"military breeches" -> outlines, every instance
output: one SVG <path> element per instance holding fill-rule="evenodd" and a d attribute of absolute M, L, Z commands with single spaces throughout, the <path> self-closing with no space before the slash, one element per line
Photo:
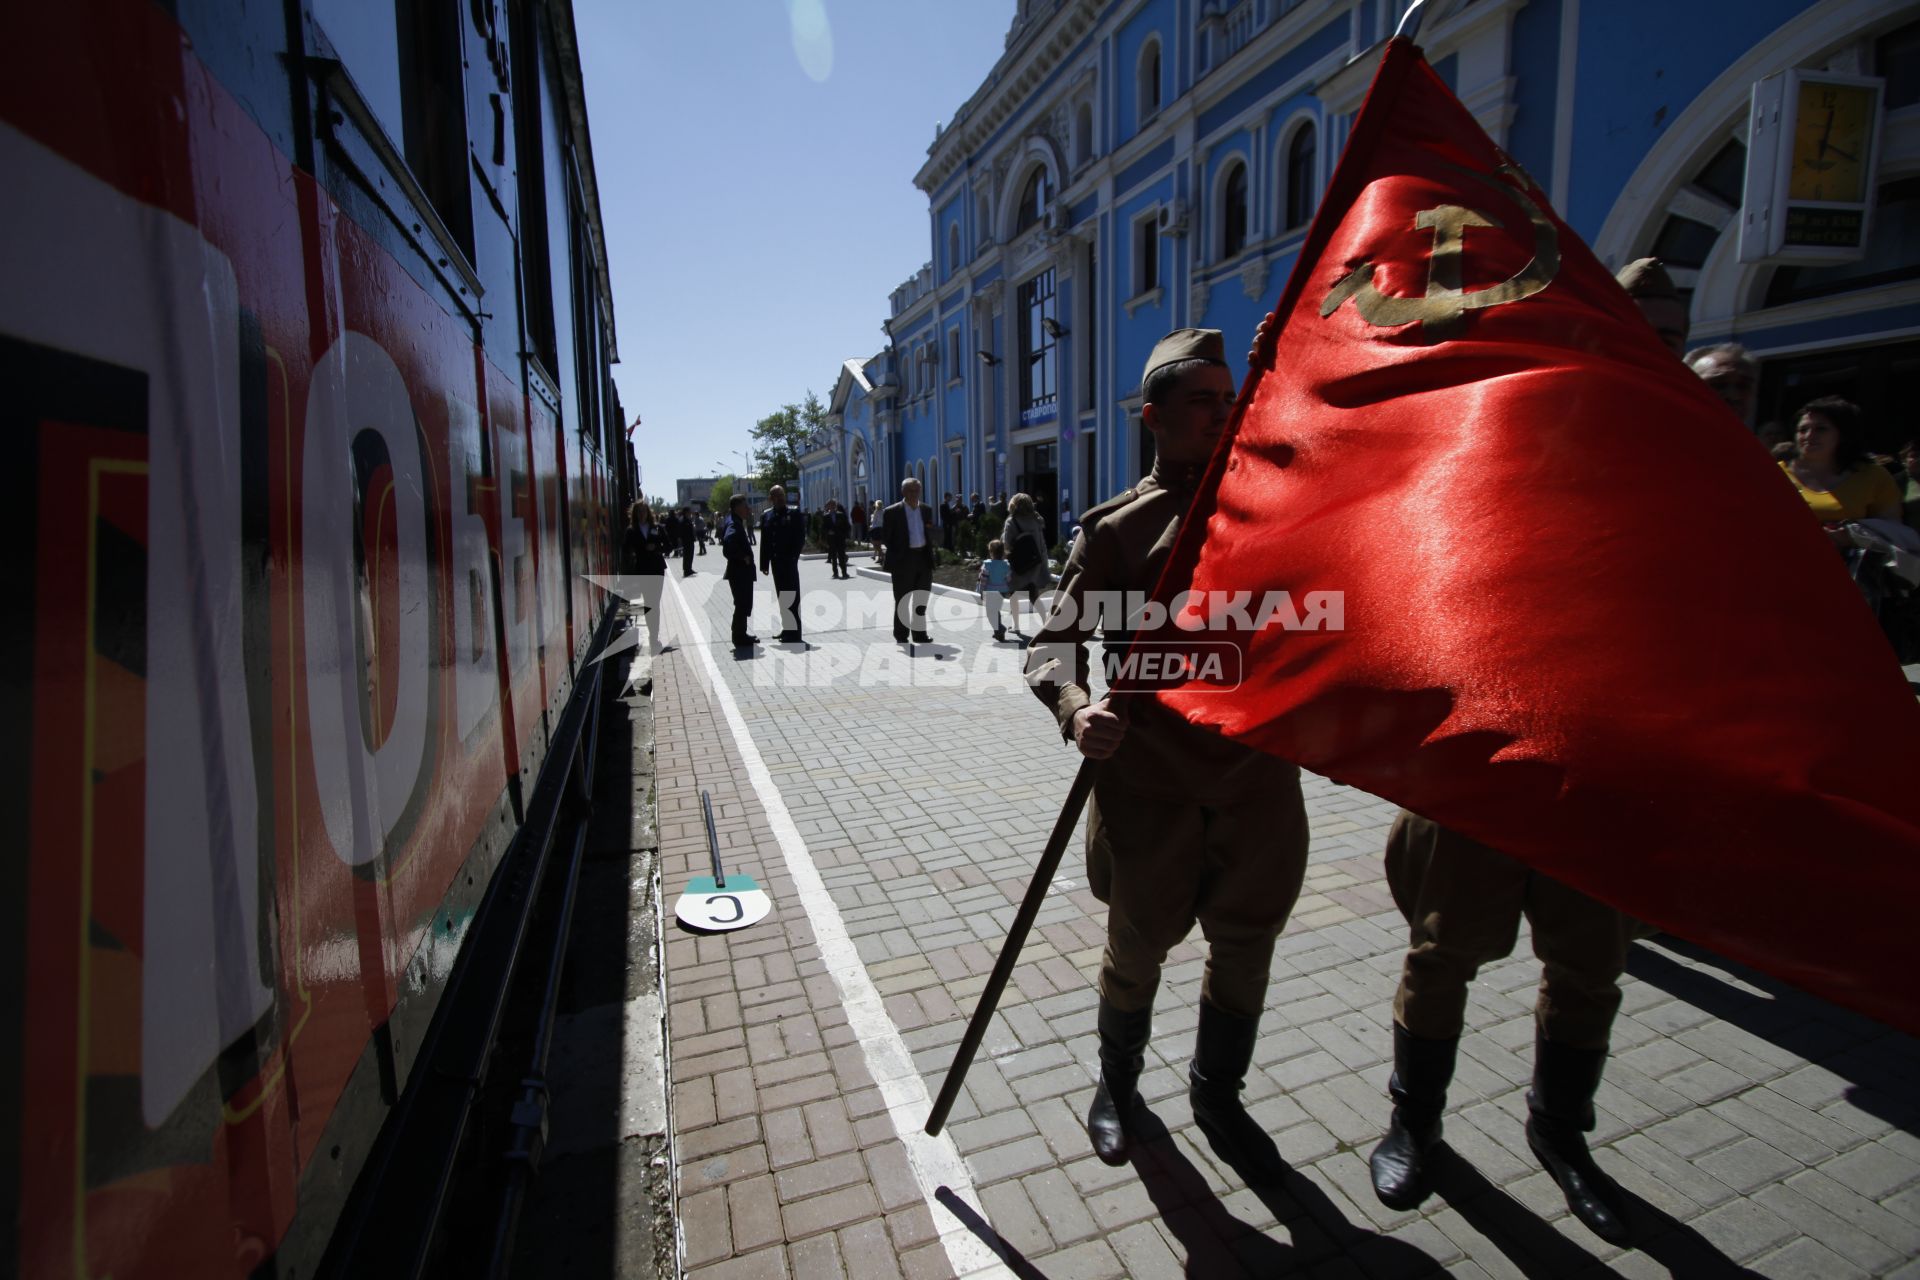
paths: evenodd
<path fill-rule="evenodd" d="M 1198 922 L 1209 946 L 1202 996 L 1221 1011 L 1252 1018 L 1262 1011 L 1275 943 L 1300 892 L 1308 848 L 1307 820 L 1298 784 L 1229 805 L 1205 806 L 1175 798 L 1143 795 L 1123 780 L 1097 779 L 1089 805 L 1087 857 L 1091 888 L 1109 908 L 1108 937 L 1100 975 L 1101 997 L 1123 1012 L 1151 1006 L 1166 955 Z"/>
<path fill-rule="evenodd" d="M 1403 810 L 1389 833 L 1385 868 L 1392 894 L 1411 925 L 1410 945 L 1395 1001 L 1395 1021 L 1421 1039 L 1452 1039 L 1463 1031 L 1467 987 L 1481 965 L 1511 955 L 1523 913 L 1531 925 L 1534 952 L 1544 965 L 1535 1008 L 1538 1029 L 1549 1041 L 1587 1050 L 1605 1048 L 1621 998 L 1618 984 L 1630 939 L 1630 921 L 1616 910 L 1475 841 Z"/>

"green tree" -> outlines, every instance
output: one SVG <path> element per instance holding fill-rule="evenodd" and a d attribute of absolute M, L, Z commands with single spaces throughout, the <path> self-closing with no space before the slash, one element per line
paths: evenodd
<path fill-rule="evenodd" d="M 826 409 L 815 392 L 809 390 L 802 404 L 787 404 L 774 413 L 758 421 L 750 431 L 755 447 L 756 478 L 763 490 L 775 484 L 791 487 L 799 476 L 799 459 L 813 436 L 825 427 Z"/>
<path fill-rule="evenodd" d="M 709 509 L 717 515 L 726 513 L 734 488 L 734 481 L 732 476 L 723 476 L 716 480 L 711 489 L 709 501 Z"/>

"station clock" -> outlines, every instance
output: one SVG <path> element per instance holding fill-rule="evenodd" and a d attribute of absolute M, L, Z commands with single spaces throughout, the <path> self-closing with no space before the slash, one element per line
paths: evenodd
<path fill-rule="evenodd" d="M 1884 80 L 1876 78 L 1790 68 L 1754 83 L 1749 121 L 1747 167 L 1740 218 L 1740 262 L 1813 263 L 1852 260 L 1864 254 L 1875 201 Z"/>
<path fill-rule="evenodd" d="M 1788 194 L 1790 201 L 1861 203 L 1867 199 L 1867 168 L 1877 115 L 1878 93 L 1876 86 L 1803 77 L 1798 87 Z"/>

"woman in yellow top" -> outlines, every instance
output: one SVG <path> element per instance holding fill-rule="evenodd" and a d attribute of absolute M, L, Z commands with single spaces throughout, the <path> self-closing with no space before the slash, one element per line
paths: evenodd
<path fill-rule="evenodd" d="M 1858 407 L 1843 398 L 1829 395 L 1810 402 L 1801 410 L 1795 433 L 1797 456 L 1779 464 L 1817 518 L 1829 527 L 1829 536 L 1842 548 L 1853 545 L 1840 523 L 1868 518 L 1901 519 L 1900 494 L 1889 472 L 1866 456 L 1860 432 Z"/>

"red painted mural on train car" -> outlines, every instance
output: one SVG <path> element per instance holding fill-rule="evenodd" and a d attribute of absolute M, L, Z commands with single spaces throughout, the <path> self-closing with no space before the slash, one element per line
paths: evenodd
<path fill-rule="evenodd" d="M 279 152 L 193 55 L 159 7 L 131 3 L 92 20 L 14 11 L 0 28 L 0 163 L 10 175 L 0 247 L 0 366 L 7 374 L 16 597 L 32 604 L 4 627 L 27 680 L 17 697 L 24 861 L 16 867 L 22 1046 L 7 1102 L 19 1225 L 17 1270 L 24 1275 L 245 1275 L 279 1245 L 337 1099 L 403 992 L 443 982 L 462 926 L 438 910 L 514 774 L 529 775 L 545 751 L 541 712 L 557 707 L 597 597 L 572 594 L 562 510 L 568 475 L 605 485 L 561 449 L 562 426 L 476 353 L 471 334 Z M 607 532 L 575 530 L 579 558 L 604 565 Z"/>

